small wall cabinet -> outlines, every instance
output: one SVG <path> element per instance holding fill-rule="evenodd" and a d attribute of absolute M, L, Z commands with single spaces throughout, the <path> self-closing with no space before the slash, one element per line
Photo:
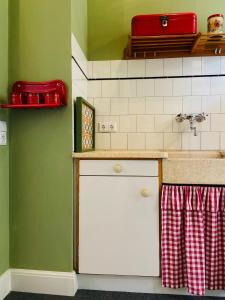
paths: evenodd
<path fill-rule="evenodd" d="M 77 230 L 78 272 L 85 274 L 102 274 L 125 275 L 150 276 L 160 276 L 159 241 L 159 198 L 160 176 L 160 163 L 156 160 L 81 160 L 77 162 L 79 173 L 77 176 L 77 186 L 79 190 L 77 202 L 78 217 Z"/>

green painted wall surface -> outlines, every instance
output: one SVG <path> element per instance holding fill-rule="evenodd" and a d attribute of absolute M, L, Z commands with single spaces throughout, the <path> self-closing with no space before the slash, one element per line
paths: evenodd
<path fill-rule="evenodd" d="M 123 50 L 127 43 L 127 38 L 130 31 L 130 23 L 132 16 L 140 14 L 157 13 L 195 11 L 198 16 L 199 31 L 206 32 L 207 17 L 213 13 L 225 13 L 225 1 L 223 0 L 214 1 L 210 0 L 151 0 L 107 0 L 109 1 L 101 0 L 88 0 L 88 37 L 89 59 L 92 60 L 121 59 L 123 56 Z"/>
<path fill-rule="evenodd" d="M 88 44 L 87 21 L 87 0 L 71 0 L 71 17 L 72 31 L 77 39 L 79 43 L 81 48 L 87 57 L 88 49 Z"/>
<path fill-rule="evenodd" d="M 10 257 L 12 268 L 36 269 L 58 271 L 71 271 L 73 267 L 73 247 L 72 228 L 73 222 L 72 213 L 73 209 L 72 192 L 72 122 L 71 79 L 71 0 L 10 0 L 10 27 L 9 60 L 10 84 L 17 80 L 42 81 L 56 79 L 61 79 L 65 81 L 68 87 L 68 107 L 56 110 L 20 110 L 10 112 L 11 131 L 10 140 L 10 211 L 11 229 L 10 246 L 11 250 Z"/>
<path fill-rule="evenodd" d="M 9 155 L 8 146 L 0 146 L 0 275 L 4 272 L 9 268 Z M 0 5 L 0 39 L 1 43 L 0 52 L 0 100 L 2 102 L 7 102 L 8 76 L 8 0 L 1 0 Z M 8 120 L 6 111 L 0 109 L 0 120 Z"/>

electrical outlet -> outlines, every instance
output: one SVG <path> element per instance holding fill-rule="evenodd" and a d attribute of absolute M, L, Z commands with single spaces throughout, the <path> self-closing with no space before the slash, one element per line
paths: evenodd
<path fill-rule="evenodd" d="M 109 132 L 117 132 L 117 123 L 115 122 L 109 122 Z"/>
<path fill-rule="evenodd" d="M 109 123 L 107 122 L 99 122 L 98 125 L 98 131 L 104 133 L 109 132 Z"/>
<path fill-rule="evenodd" d="M 3 146 L 7 145 L 7 132 L 5 131 L 0 131 L 0 145 L 4 145 Z"/>

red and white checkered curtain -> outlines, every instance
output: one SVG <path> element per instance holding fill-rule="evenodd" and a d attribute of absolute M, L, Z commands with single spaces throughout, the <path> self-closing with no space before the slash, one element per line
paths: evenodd
<path fill-rule="evenodd" d="M 205 289 L 214 290 L 225 290 L 225 187 L 163 185 L 161 206 L 162 214 L 161 247 L 162 255 L 162 287 L 175 288 L 187 287 L 190 293 L 196 295 L 204 295 Z"/>

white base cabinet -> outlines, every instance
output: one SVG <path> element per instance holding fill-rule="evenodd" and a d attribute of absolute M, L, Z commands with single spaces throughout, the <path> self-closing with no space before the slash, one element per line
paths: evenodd
<path fill-rule="evenodd" d="M 79 273 L 90 274 L 136 275 L 137 276 L 160 276 L 159 257 L 159 180 L 157 176 L 138 176 L 138 174 L 130 176 L 121 172 L 121 176 L 107 175 L 99 175 L 101 168 L 97 168 L 98 175 L 83 175 L 79 177 L 79 248 L 78 252 L 79 262 Z M 114 160 L 111 167 L 115 166 Z M 119 169 L 114 168 L 115 172 Z M 146 168 L 151 166 L 147 164 Z"/>

